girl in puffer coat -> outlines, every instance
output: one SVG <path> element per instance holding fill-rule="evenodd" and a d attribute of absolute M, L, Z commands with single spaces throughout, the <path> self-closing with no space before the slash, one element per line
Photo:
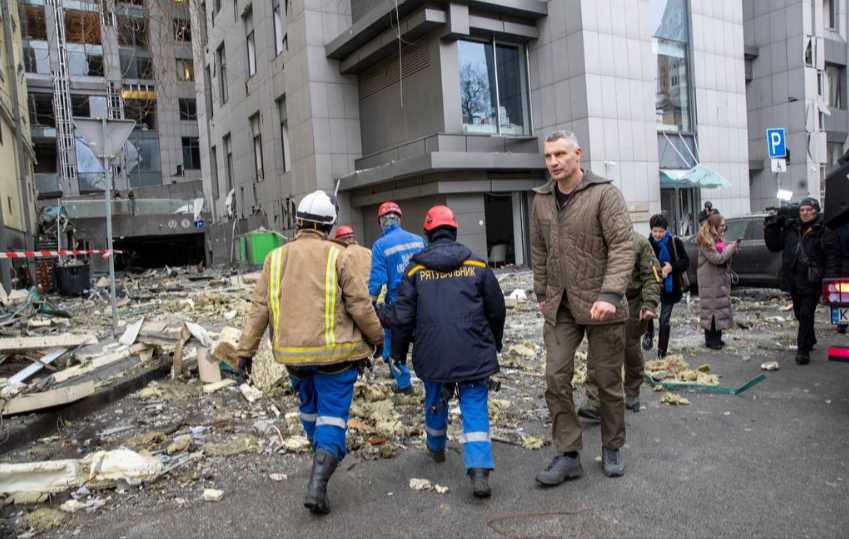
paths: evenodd
<path fill-rule="evenodd" d="M 697 274 L 700 302 L 700 324 L 705 333 L 705 344 L 709 349 L 720 350 L 725 344 L 722 340 L 722 330 L 732 327 L 733 321 L 730 294 L 730 280 L 728 274 L 728 267 L 731 259 L 739 251 L 739 239 L 726 245 L 724 235 L 726 227 L 724 218 L 718 214 L 713 214 L 701 225 L 696 242 L 699 250 Z"/>

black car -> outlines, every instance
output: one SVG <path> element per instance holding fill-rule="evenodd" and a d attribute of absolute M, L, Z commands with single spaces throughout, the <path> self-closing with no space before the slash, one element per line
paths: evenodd
<path fill-rule="evenodd" d="M 773 253 L 768 250 L 765 243 L 763 227 L 766 214 L 761 213 L 728 218 L 726 220 L 727 228 L 725 236 L 727 242 L 731 242 L 740 238 L 740 252 L 732 259 L 730 269 L 736 277 L 732 281 L 732 286 L 767 288 L 779 288 L 778 276 L 781 265 L 781 253 Z M 690 260 L 688 272 L 691 284 L 691 292 L 697 293 L 698 248 L 695 243 L 696 235 L 682 238 Z"/>

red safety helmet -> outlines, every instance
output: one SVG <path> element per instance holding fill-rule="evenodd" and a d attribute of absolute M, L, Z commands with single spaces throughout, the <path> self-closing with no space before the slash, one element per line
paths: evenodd
<path fill-rule="evenodd" d="M 434 229 L 441 226 L 448 226 L 457 229 L 459 226 L 456 221 L 453 212 L 449 207 L 442 205 L 438 205 L 431 208 L 426 214 L 423 227 L 426 232 L 429 232 Z"/>
<path fill-rule="evenodd" d="M 346 225 L 342 225 L 337 227 L 335 233 L 335 239 L 339 240 L 347 236 L 350 236 L 354 234 L 354 231 L 352 227 Z"/>
<path fill-rule="evenodd" d="M 392 201 L 386 201 L 379 206 L 378 213 L 378 219 L 379 219 L 390 213 L 394 213 L 398 215 L 398 216 L 402 216 L 403 214 L 399 205 Z"/>

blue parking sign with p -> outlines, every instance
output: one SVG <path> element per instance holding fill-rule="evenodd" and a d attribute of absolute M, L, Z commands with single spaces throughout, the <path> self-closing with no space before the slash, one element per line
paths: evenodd
<path fill-rule="evenodd" d="M 786 158 L 786 147 L 785 128 L 771 128 L 766 130 L 768 150 L 769 158 Z"/>

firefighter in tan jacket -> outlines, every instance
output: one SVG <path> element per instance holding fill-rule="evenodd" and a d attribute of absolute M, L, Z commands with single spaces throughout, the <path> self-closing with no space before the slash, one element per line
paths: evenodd
<path fill-rule="evenodd" d="M 336 205 L 326 193 L 317 191 L 303 198 L 297 209 L 298 231 L 294 240 L 271 252 L 266 258 L 261 277 L 252 295 L 252 305 L 239 345 L 239 369 L 248 371 L 260 340 L 269 325 L 274 359 L 285 365 L 300 402 L 300 414 L 303 427 L 315 450 L 312 472 L 304 504 L 312 513 L 323 514 L 330 512 L 326 492 L 328 480 L 346 453 L 346 428 L 358 369 L 383 343 L 383 330 L 369 298 L 365 276 L 348 250 L 328 238 L 336 218 Z"/>
<path fill-rule="evenodd" d="M 343 245 L 353 260 L 357 272 L 363 275 L 367 283 L 370 273 L 372 261 L 372 257 L 371 250 L 362 246 L 357 242 L 354 230 L 351 226 L 341 225 L 336 228 L 335 233 L 335 241 Z"/>

